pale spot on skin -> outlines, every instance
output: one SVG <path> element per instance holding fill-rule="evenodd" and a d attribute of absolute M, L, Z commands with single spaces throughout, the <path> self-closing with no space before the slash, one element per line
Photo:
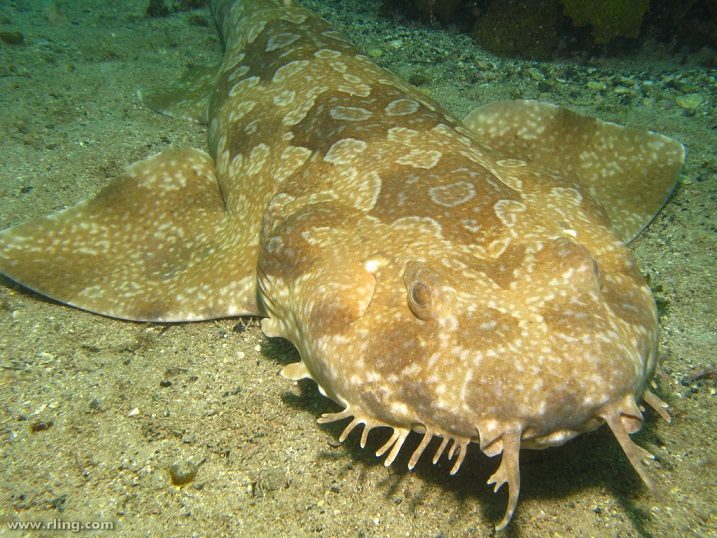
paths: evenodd
<path fill-rule="evenodd" d="M 306 161 L 312 154 L 311 150 L 303 147 L 293 146 L 289 146 L 282 151 L 280 162 L 274 174 L 274 179 L 278 182 L 282 182 L 306 162 Z"/>
<path fill-rule="evenodd" d="M 420 108 L 420 104 L 416 101 L 412 99 L 400 98 L 389 103 L 385 108 L 385 113 L 389 116 L 403 116 L 413 114 Z"/>
<path fill-rule="evenodd" d="M 383 259 L 372 259 L 365 262 L 364 266 L 367 272 L 373 274 L 377 272 L 380 268 L 384 267 L 387 263 L 387 261 Z"/>
<path fill-rule="evenodd" d="M 393 127 L 388 130 L 388 140 L 394 141 L 406 144 L 410 144 L 418 133 L 416 130 L 402 127 Z"/>
<path fill-rule="evenodd" d="M 442 152 L 434 150 L 428 150 L 414 149 L 408 154 L 403 156 L 396 160 L 396 164 L 407 165 L 416 168 L 429 169 L 435 167 L 439 162 L 442 156 Z"/>
<path fill-rule="evenodd" d="M 355 84 L 363 83 L 366 82 L 362 78 L 352 74 L 348 73 L 344 73 L 342 77 L 344 80 L 350 83 Z"/>
<path fill-rule="evenodd" d="M 290 46 L 292 44 L 297 41 L 301 37 L 299 35 L 292 33 L 285 33 L 274 34 L 269 37 L 267 44 L 266 51 L 271 52 L 278 49 Z"/>
<path fill-rule="evenodd" d="M 242 80 L 236 83 L 229 92 L 229 97 L 234 97 L 240 94 L 248 91 L 258 85 L 260 81 L 259 77 L 254 76 Z"/>
<path fill-rule="evenodd" d="M 491 242 L 486 250 L 486 255 L 490 258 L 496 259 L 503 255 L 506 250 L 510 245 L 512 239 L 509 235 L 495 240 Z"/>
<path fill-rule="evenodd" d="M 328 30 L 323 32 L 322 33 L 323 36 L 338 40 L 339 41 L 350 43 L 350 42 L 345 35 L 335 30 Z"/>
<path fill-rule="evenodd" d="M 513 167 L 523 167 L 528 165 L 525 161 L 517 159 L 503 159 L 495 161 L 499 166 L 515 168 Z"/>
<path fill-rule="evenodd" d="M 360 107 L 346 106 L 337 106 L 330 109 L 329 114 L 333 119 L 341 121 L 363 121 L 372 117 L 373 113 L 370 111 Z"/>
<path fill-rule="evenodd" d="M 482 227 L 481 226 L 478 220 L 474 219 L 462 219 L 461 223 L 468 231 L 472 233 L 476 233 L 480 231 Z"/>
<path fill-rule="evenodd" d="M 256 101 L 242 100 L 233 107 L 230 111 L 227 117 L 228 121 L 233 122 L 237 121 L 253 110 L 257 103 Z"/>
<path fill-rule="evenodd" d="M 282 119 L 282 125 L 291 126 L 295 125 L 305 118 L 308 113 L 314 106 L 316 97 L 328 89 L 326 86 L 313 86 L 295 99 L 294 107 L 287 112 Z"/>
<path fill-rule="evenodd" d="M 296 92 L 292 90 L 284 90 L 273 96 L 272 100 L 275 105 L 280 106 L 287 106 L 291 104 L 294 100 L 296 96 Z"/>
<path fill-rule="evenodd" d="M 440 239 L 443 237 L 441 225 L 434 219 L 428 217 L 408 216 L 396 220 L 391 224 L 391 228 L 395 230 L 406 230 L 412 232 L 418 230 L 423 234 Z"/>
<path fill-rule="evenodd" d="M 551 189 L 551 190 L 549 195 L 561 201 L 561 203 L 576 206 L 580 204 L 583 198 L 579 191 L 576 189 L 568 187 L 555 187 Z"/>
<path fill-rule="evenodd" d="M 369 211 L 374 207 L 379 194 L 380 193 L 382 184 L 380 176 L 377 171 L 372 171 L 362 177 L 357 192 L 357 198 L 354 204 L 355 208 L 365 211 Z"/>
<path fill-rule="evenodd" d="M 429 190 L 429 194 L 433 202 L 445 207 L 455 207 L 466 203 L 475 197 L 475 189 L 474 184 L 462 181 L 451 184 L 434 187 Z"/>
<path fill-rule="evenodd" d="M 278 68 L 275 73 L 272 79 L 273 83 L 279 84 L 283 83 L 288 79 L 306 68 L 309 63 L 307 60 L 296 60 L 288 63 Z"/>
<path fill-rule="evenodd" d="M 336 90 L 337 90 L 350 95 L 354 95 L 362 97 L 368 97 L 371 93 L 371 87 L 366 84 L 355 84 L 351 85 L 339 84 L 335 86 Z"/>
<path fill-rule="evenodd" d="M 246 171 L 247 175 L 255 175 L 261 172 L 265 165 L 269 156 L 269 147 L 265 144 L 259 144 L 250 151 Z"/>
<path fill-rule="evenodd" d="M 238 173 L 242 166 L 244 160 L 243 155 L 237 153 L 231 160 L 229 164 L 229 169 L 230 173 L 234 174 L 238 174 Z"/>
<path fill-rule="evenodd" d="M 338 51 L 330 49 L 321 49 L 313 53 L 315 57 L 323 59 L 332 59 L 341 56 L 341 53 Z"/>
<path fill-rule="evenodd" d="M 265 28 L 268 22 L 264 20 L 261 20 L 250 26 L 246 35 L 246 39 L 249 44 L 253 43 L 258 36 Z"/>
<path fill-rule="evenodd" d="M 338 165 L 349 164 L 355 161 L 367 147 L 367 143 L 361 140 L 358 140 L 351 138 L 336 141 L 331 147 L 323 159 L 326 161 Z"/>
<path fill-rule="evenodd" d="M 334 60 L 329 62 L 330 67 L 336 71 L 340 73 L 345 73 L 348 69 L 348 67 L 345 62 L 339 61 Z"/>
<path fill-rule="evenodd" d="M 230 73 L 228 77 L 228 81 L 233 81 L 242 77 L 249 71 L 249 67 L 245 65 L 239 65 Z"/>
<path fill-rule="evenodd" d="M 527 210 L 527 206 L 521 202 L 513 200 L 499 200 L 494 207 L 495 213 L 505 226 L 511 228 L 515 226 L 519 218 L 519 216 Z"/>
<path fill-rule="evenodd" d="M 285 12 L 278 16 L 278 19 L 294 23 L 295 24 L 302 24 L 307 21 L 307 17 L 304 13 L 290 12 Z"/>

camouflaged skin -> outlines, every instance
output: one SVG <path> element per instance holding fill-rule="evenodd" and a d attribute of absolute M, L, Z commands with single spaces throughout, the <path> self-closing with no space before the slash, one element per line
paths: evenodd
<path fill-rule="evenodd" d="M 208 122 L 209 154 L 193 149 L 169 150 L 134 165 L 95 197 L 69 210 L 0 232 L 0 271 L 28 287 L 63 302 L 106 315 L 133 320 L 180 321 L 249 314 L 266 316 L 261 327 L 267 335 L 286 338 L 300 350 L 301 360 L 282 371 L 290 379 L 310 378 L 344 411 L 321 417 L 321 422 L 351 418 L 340 440 L 362 424 L 362 447 L 371 428 L 390 427 L 393 433 L 378 453 L 392 464 L 411 430 L 424 435 L 408 462 L 412 469 L 434 436 L 440 438 L 433 462 L 446 451 L 457 473 L 472 442 L 490 457 L 502 453 L 501 465 L 488 482 L 509 487 L 509 505 L 498 529 L 506 526 L 516 507 L 520 487 L 519 450 L 559 445 L 606 422 L 640 476 L 651 485 L 640 459 L 650 455 L 629 440 L 644 420 L 638 403 L 641 398 L 669 420 L 663 403 L 647 389 L 657 364 L 657 323 L 654 299 L 625 244 L 660 210 L 674 184 L 685 154 L 681 145 L 663 136 L 601 122 L 549 104 L 530 101 L 505 102 L 482 106 L 461 122 L 430 98 L 374 63 L 318 16 L 290 2 L 214 0 L 211 6 L 226 50 L 220 67 L 195 71 L 172 89 L 142 92 L 144 102 L 163 113 Z"/>

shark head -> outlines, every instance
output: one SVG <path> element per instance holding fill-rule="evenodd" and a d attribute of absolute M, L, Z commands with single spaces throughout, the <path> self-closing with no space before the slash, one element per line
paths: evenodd
<path fill-rule="evenodd" d="M 412 468 L 434 435 L 452 444 L 453 473 L 461 466 L 467 444 L 474 441 L 489 456 L 503 453 L 504 464 L 493 477 L 496 484 L 509 483 L 511 500 L 505 523 L 510 518 L 519 490 L 518 449 L 555 446 L 608 422 L 641 475 L 649 481 L 640 463 L 640 451 L 626 435 L 639 429 L 643 417 L 637 404 L 656 365 L 657 328 L 656 311 L 652 295 L 623 242 L 612 232 L 603 209 L 575 188 L 557 184 L 546 188 L 547 178 L 523 173 L 523 189 L 544 189 L 546 197 L 516 201 L 507 187 L 507 198 L 494 198 L 482 222 L 496 221 L 489 234 L 480 235 L 480 215 L 459 229 L 443 223 L 440 210 L 427 215 L 424 205 L 414 201 L 435 193 L 436 181 L 412 183 L 404 200 L 414 213 L 393 220 L 371 215 L 328 199 L 307 204 L 285 192 L 275 196 L 265 219 L 259 261 L 259 296 L 268 317 L 261 326 L 267 335 L 285 337 L 299 349 L 302 361 L 284 369 L 286 377 L 314 379 L 323 393 L 345 408 L 342 412 L 324 417 L 324 421 L 353 417 L 342 437 L 363 423 L 362 445 L 371 429 L 382 426 L 394 429 L 389 441 L 377 451 L 391 464 L 411 429 L 425 435 L 408 463 Z M 445 185 L 456 185 L 455 177 L 448 177 Z M 566 221 L 566 208 L 573 208 L 570 220 Z M 438 448 L 436 460 L 445 447 L 443 443 Z"/>
<path fill-rule="evenodd" d="M 364 402 L 366 412 L 388 424 L 419 424 L 432 420 L 434 426 L 450 427 L 453 435 L 475 438 L 481 417 L 550 415 L 555 406 L 575 409 L 576 432 L 595 415 L 595 410 L 614 398 L 610 391 L 638 393 L 655 366 L 656 316 L 651 294 L 625 247 L 604 227 L 601 239 L 594 233 L 582 243 L 567 230 L 517 235 L 489 257 L 476 256 L 472 245 L 445 237 L 439 221 L 425 216 L 405 217 L 389 223 L 328 202 L 305 206 L 266 234 L 259 261 L 260 296 L 269 315 L 267 332 L 289 338 L 301 351 L 312 377 L 340 404 Z M 536 436 L 553 434 L 535 423 Z M 451 409 L 455 411 L 453 427 L 445 419 Z M 425 416 L 429 407 L 440 420 Z"/>

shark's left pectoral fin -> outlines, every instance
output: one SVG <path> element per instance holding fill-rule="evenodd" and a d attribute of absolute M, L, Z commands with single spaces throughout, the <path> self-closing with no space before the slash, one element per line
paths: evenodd
<path fill-rule="evenodd" d="M 212 91 L 216 85 L 219 72 L 219 65 L 211 66 L 195 66 L 186 70 L 180 79 L 171 85 L 157 88 L 140 89 L 138 93 L 144 105 L 150 109 L 171 117 L 207 124 L 209 105 Z"/>
<path fill-rule="evenodd" d="M 650 131 L 625 127 L 576 113 L 566 108 L 531 100 L 492 102 L 474 110 L 464 120 L 464 124 L 483 142 L 492 149 L 510 158 L 523 160 L 534 166 L 550 170 L 568 182 L 576 184 L 602 204 L 609 216 L 612 228 L 623 241 L 629 242 L 652 220 L 666 202 L 675 187 L 685 156 L 684 147 L 677 141 Z"/>
<path fill-rule="evenodd" d="M 227 215 L 211 157 L 204 152 L 192 149 L 169 150 L 134 164 L 91 199 L 63 211 L 0 232 L 0 271 L 28 288 L 59 301 L 90 311 L 117 318 L 150 321 L 186 321 L 258 313 L 255 294 L 256 239 L 242 232 L 241 222 Z"/>

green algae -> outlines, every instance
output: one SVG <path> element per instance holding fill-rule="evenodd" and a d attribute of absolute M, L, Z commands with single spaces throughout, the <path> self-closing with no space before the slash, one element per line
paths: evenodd
<path fill-rule="evenodd" d="M 642 19 L 649 5 L 649 0 L 605 0 L 601 2 L 595 2 L 591 0 L 561 0 L 565 15 L 571 18 L 574 24 L 580 27 L 589 25 L 592 29 L 592 36 L 595 44 L 606 44 L 615 39 L 621 37 L 634 38 L 638 36 L 642 23 Z"/>
<path fill-rule="evenodd" d="M 479 44 L 494 53 L 505 56 L 515 55 L 545 60 L 551 58 L 559 39 L 558 25 L 559 7 L 556 0 L 545 0 L 540 2 L 539 9 L 533 4 L 518 0 L 506 0 L 501 2 L 491 2 L 482 16 L 477 18 L 473 30 L 472 35 Z"/>

